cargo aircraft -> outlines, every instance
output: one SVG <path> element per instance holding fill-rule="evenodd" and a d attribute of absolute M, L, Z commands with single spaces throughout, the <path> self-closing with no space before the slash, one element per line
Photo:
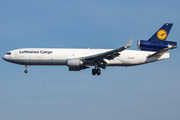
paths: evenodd
<path fill-rule="evenodd" d="M 115 49 L 69 49 L 41 48 L 29 48 L 17 49 L 7 52 L 3 57 L 4 60 L 13 63 L 26 66 L 24 72 L 27 73 L 27 67 L 33 65 L 49 65 L 68 66 L 70 72 L 71 71 L 78 71 L 86 69 L 90 67 L 91 66 L 95 66 L 92 70 L 92 75 L 100 75 L 101 73 L 101 68 L 104 69 L 109 66 L 132 66 L 144 64 L 153 62 L 169 58 L 169 53 L 165 53 L 169 50 L 172 49 L 177 48 L 177 42 L 167 41 L 166 40 L 167 37 L 173 24 L 171 23 L 165 23 L 153 36 L 146 41 L 147 40 L 139 40 L 137 43 L 137 48 L 141 50 L 125 50 L 130 47 L 133 41 L 134 40 L 130 40 L 125 46 Z"/>

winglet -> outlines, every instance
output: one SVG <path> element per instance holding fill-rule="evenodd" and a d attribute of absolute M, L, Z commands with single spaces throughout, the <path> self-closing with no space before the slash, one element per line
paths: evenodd
<path fill-rule="evenodd" d="M 132 40 L 128 40 L 130 41 L 123 47 L 128 48 L 132 45 L 133 42 L 133 39 L 130 39 Z"/>

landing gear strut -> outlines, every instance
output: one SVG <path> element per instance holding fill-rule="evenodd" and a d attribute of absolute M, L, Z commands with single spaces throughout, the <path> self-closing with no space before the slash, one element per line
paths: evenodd
<path fill-rule="evenodd" d="M 25 69 L 27 70 L 24 70 L 24 73 L 27 73 L 27 71 L 28 73 L 27 68 L 29 66 L 25 65 Z"/>
<path fill-rule="evenodd" d="M 92 75 L 97 75 L 95 74 L 100 75 L 101 74 L 101 70 L 100 70 L 98 62 L 95 62 L 95 69 L 92 69 Z"/>

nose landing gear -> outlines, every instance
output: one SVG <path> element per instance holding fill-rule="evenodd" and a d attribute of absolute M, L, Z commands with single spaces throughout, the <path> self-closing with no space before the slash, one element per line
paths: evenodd
<path fill-rule="evenodd" d="M 25 65 L 25 69 L 27 70 L 24 70 L 24 73 L 28 73 L 27 68 L 29 66 Z"/>
<path fill-rule="evenodd" d="M 27 73 L 29 71 L 25 70 L 24 69 L 24 73 Z"/>

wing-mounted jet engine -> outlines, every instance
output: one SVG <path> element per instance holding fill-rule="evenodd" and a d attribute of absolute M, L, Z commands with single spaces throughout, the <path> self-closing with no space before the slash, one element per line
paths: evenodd
<path fill-rule="evenodd" d="M 90 68 L 86 66 L 85 67 L 83 61 L 79 59 L 75 58 L 74 58 L 72 59 L 67 60 L 67 66 L 69 67 L 69 71 L 79 71 L 83 69 Z"/>

